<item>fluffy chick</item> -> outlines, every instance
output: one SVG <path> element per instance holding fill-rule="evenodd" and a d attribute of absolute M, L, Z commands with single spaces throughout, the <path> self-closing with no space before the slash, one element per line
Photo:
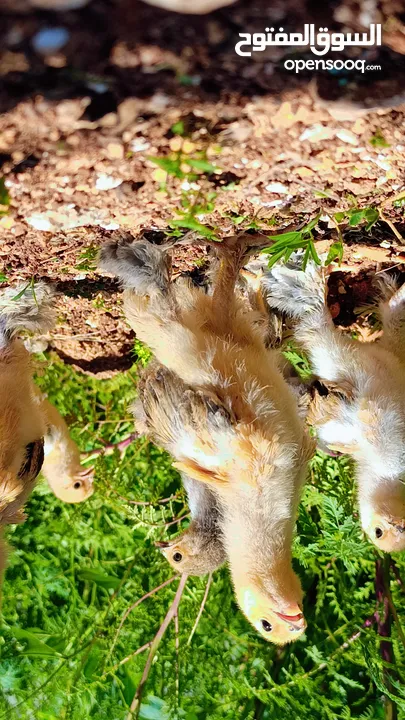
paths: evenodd
<path fill-rule="evenodd" d="M 381 550 L 391 552 L 405 549 L 405 296 L 405 285 L 398 289 L 390 280 L 386 286 L 385 299 L 381 306 L 383 337 L 381 341 L 362 343 L 341 334 L 335 327 L 327 307 L 325 270 L 309 262 L 305 273 L 301 268 L 301 256 L 297 255 L 286 265 L 274 266 L 263 280 L 269 304 L 298 319 L 295 335 L 298 341 L 307 352 L 314 371 L 325 386 L 324 397 L 319 396 L 312 409 L 310 418 L 317 430 L 320 447 L 351 454 L 356 462 L 359 507 L 362 527 L 373 543 Z"/>
<path fill-rule="evenodd" d="M 166 251 L 144 242 L 109 242 L 102 248 L 100 260 L 102 268 L 119 276 L 124 286 L 124 307 L 127 318 L 139 338 L 150 346 L 159 362 L 173 373 L 169 395 L 165 390 L 156 406 L 161 443 L 177 460 L 175 466 L 189 477 L 207 484 L 219 497 L 223 515 L 222 533 L 238 602 L 246 616 L 264 638 L 282 644 L 297 638 L 306 629 L 301 607 L 302 592 L 299 580 L 291 568 L 291 547 L 295 514 L 313 445 L 298 414 L 296 403 L 273 358 L 234 292 L 240 268 L 245 261 L 251 236 L 230 237 L 218 247 L 222 258 L 212 294 L 208 295 L 186 283 L 171 284 L 170 279 L 170 257 Z"/>
<path fill-rule="evenodd" d="M 33 383 L 30 356 L 19 336 L 23 330 L 32 333 L 44 333 L 52 327 L 54 320 L 52 288 L 43 283 L 39 283 L 31 288 L 22 286 L 5 290 L 0 294 L 0 530 L 6 524 L 20 522 L 24 519 L 23 507 L 33 488 L 44 461 L 44 437 L 49 437 L 51 426 L 62 427 L 63 421 L 53 407 L 51 412 L 48 402 L 42 400 Z M 5 561 L 4 544 L 0 544 L 0 566 L 4 567 Z M 56 474 L 54 486 L 60 482 L 60 477 Z M 65 500 L 70 501 L 69 497 L 63 497 L 63 493 L 56 493 Z"/>
<path fill-rule="evenodd" d="M 189 527 L 177 537 L 168 542 L 161 541 L 156 543 L 172 567 L 179 572 L 194 575 L 202 575 L 215 571 L 227 560 L 221 532 L 221 515 L 217 497 L 206 484 L 181 473 L 182 482 L 187 494 L 192 520 Z M 149 436 L 158 445 L 165 446 L 165 437 L 160 435 L 161 415 L 166 411 L 172 412 L 171 403 L 171 389 L 179 380 L 173 373 L 157 363 L 151 363 L 143 372 L 138 385 L 139 398 L 133 407 L 138 431 Z"/>
<path fill-rule="evenodd" d="M 161 550 L 172 567 L 178 571 L 193 575 L 202 575 L 213 572 L 225 562 L 226 558 L 221 529 L 222 517 L 215 494 L 204 484 L 181 473 L 182 481 L 187 493 L 192 519 L 190 526 L 182 533 L 171 541 L 155 543 Z M 238 294 L 242 300 L 246 301 L 246 308 L 266 347 L 276 349 L 282 344 L 282 317 L 271 310 L 263 295 L 261 284 L 264 268 L 267 268 L 267 260 L 259 257 L 250 261 L 240 272 L 237 285 Z M 161 443 L 159 436 L 159 419 L 154 416 L 154 406 L 147 403 L 151 396 L 169 392 L 164 389 L 164 376 L 169 377 L 169 371 L 156 363 L 151 363 L 141 377 L 138 387 L 139 399 L 133 406 L 138 433 L 148 435 L 157 445 Z M 302 417 L 306 417 L 309 401 L 309 385 L 300 381 L 293 368 L 280 354 L 279 359 L 279 366 L 291 388 L 297 396 L 299 410 Z M 212 282 L 218 269 L 213 262 L 206 276 Z M 148 405 L 149 421 L 146 415 L 144 405 Z M 175 377 L 171 377 L 171 383 L 175 382 Z"/>

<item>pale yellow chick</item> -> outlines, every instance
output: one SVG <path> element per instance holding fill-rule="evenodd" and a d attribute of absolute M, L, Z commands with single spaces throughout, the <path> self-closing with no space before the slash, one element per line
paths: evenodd
<path fill-rule="evenodd" d="M 315 373 L 323 383 L 327 395 L 318 398 L 311 411 L 310 420 L 317 430 L 319 447 L 352 455 L 356 461 L 359 508 L 362 527 L 372 542 L 381 550 L 392 552 L 405 550 L 405 285 L 398 289 L 395 283 L 387 279 L 385 283 L 385 298 L 381 306 L 383 338 L 375 342 L 363 343 L 345 336 L 335 328 L 326 303 L 326 282 L 324 269 L 310 262 L 304 273 L 301 268 L 301 256 L 291 257 L 288 265 L 274 266 L 264 278 L 263 285 L 268 303 L 298 319 L 295 335 L 297 340 L 307 352 Z"/>
<path fill-rule="evenodd" d="M 266 640 L 282 644 L 297 638 L 305 630 L 300 583 L 291 566 L 291 547 L 296 511 L 305 477 L 307 462 L 313 451 L 313 445 L 299 416 L 296 402 L 279 370 L 276 359 L 266 348 L 249 315 L 236 296 L 234 290 L 239 271 L 246 258 L 248 243 L 255 239 L 248 235 L 228 239 L 218 247 L 223 257 L 211 296 L 185 283 L 170 283 L 170 258 L 166 251 L 145 242 L 109 242 L 101 250 L 101 267 L 119 276 L 125 286 L 124 305 L 127 318 L 141 340 L 150 346 L 159 362 L 169 370 L 175 382 L 167 378 L 165 391 L 156 402 L 160 442 L 177 460 L 175 466 L 186 476 L 207 484 L 217 495 L 223 515 L 222 532 L 238 602 L 248 619 Z"/>

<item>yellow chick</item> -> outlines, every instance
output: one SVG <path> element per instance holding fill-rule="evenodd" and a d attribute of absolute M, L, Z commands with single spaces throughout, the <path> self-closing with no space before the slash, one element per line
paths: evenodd
<path fill-rule="evenodd" d="M 353 455 L 356 462 L 359 507 L 362 527 L 372 542 L 381 550 L 392 552 L 405 549 L 405 285 L 398 289 L 392 281 L 386 280 L 385 298 L 381 305 L 383 328 L 383 340 L 367 343 L 361 343 L 337 332 L 327 307 L 325 270 L 310 262 L 304 273 L 301 268 L 301 255 L 295 255 L 287 265 L 274 266 L 262 280 L 268 303 L 298 319 L 295 337 L 308 354 L 314 371 L 324 385 L 324 397 L 318 397 L 309 417 L 316 428 L 320 447 Z"/>
<path fill-rule="evenodd" d="M 227 560 L 221 532 L 221 516 L 216 495 L 204 484 L 181 473 L 182 481 L 187 493 L 192 519 L 190 526 L 182 533 L 170 541 L 160 541 L 155 543 L 175 570 L 190 575 L 203 575 L 214 571 Z M 267 261 L 262 257 L 250 261 L 240 272 L 237 289 L 241 299 L 246 301 L 246 307 L 266 347 L 274 349 L 281 345 L 282 337 L 282 318 L 271 311 L 263 296 L 261 285 L 261 280 Z M 148 405 L 148 397 L 164 392 L 164 384 L 161 379 L 170 372 L 162 366 L 151 362 L 140 379 L 138 387 L 139 400 L 133 407 L 138 432 L 149 436 L 159 446 L 159 418 L 155 418 L 153 414 L 154 406 Z M 291 388 L 297 395 L 300 413 L 305 418 L 309 401 L 308 394 L 308 386 L 298 380 L 291 365 L 279 354 L 279 366 Z M 147 418 L 143 404 L 147 405 L 150 416 Z M 213 275 L 212 263 L 208 277 Z"/>
<path fill-rule="evenodd" d="M 6 524 L 22 522 L 24 518 L 23 507 L 34 486 L 35 482 L 44 462 L 44 437 L 47 445 L 56 427 L 65 440 L 65 446 L 73 454 L 72 442 L 68 438 L 67 429 L 56 410 L 43 400 L 33 383 L 30 356 L 19 336 L 21 332 L 42 333 L 50 329 L 54 323 L 53 290 L 42 282 L 32 287 L 19 286 L 2 291 L 0 297 L 0 531 Z M 59 487 L 65 480 L 58 474 L 53 483 L 57 495 L 70 502 L 74 500 L 70 490 L 63 498 L 64 488 Z M 5 565 L 5 545 L 0 543 L 0 567 Z M 57 441 L 62 448 L 62 439 Z"/>
<path fill-rule="evenodd" d="M 0 525 L 22 520 L 22 507 L 31 491 L 35 480 L 42 466 L 44 454 L 43 447 L 43 439 L 45 432 L 45 423 L 36 398 L 31 374 L 30 357 L 22 342 L 17 337 L 20 331 L 24 329 L 33 332 L 50 328 L 53 322 L 53 315 L 50 305 L 50 289 L 43 283 L 34 289 L 29 288 L 19 297 L 21 287 L 4 290 L 0 297 Z"/>
<path fill-rule="evenodd" d="M 149 397 L 159 429 L 160 442 L 177 460 L 175 466 L 188 477 L 207 484 L 218 496 L 223 516 L 222 533 L 238 602 L 246 616 L 265 639 L 282 644 L 297 638 L 305 629 L 300 582 L 291 568 L 291 546 L 295 515 L 313 445 L 298 414 L 295 400 L 278 368 L 276 360 L 266 348 L 249 315 L 234 292 L 239 271 L 247 257 L 252 236 L 243 235 L 226 239 L 218 248 L 222 259 L 211 296 L 185 282 L 170 283 L 170 257 L 167 251 L 145 242 L 112 241 L 101 248 L 100 264 L 102 268 L 119 276 L 124 286 L 124 307 L 127 318 L 139 338 L 150 346 L 159 362 L 172 372 L 165 379 L 164 392 Z"/>

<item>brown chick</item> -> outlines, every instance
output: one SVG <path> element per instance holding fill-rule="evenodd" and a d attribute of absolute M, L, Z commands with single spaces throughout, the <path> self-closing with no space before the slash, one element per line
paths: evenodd
<path fill-rule="evenodd" d="M 124 304 L 126 316 L 140 339 L 149 345 L 160 363 L 171 371 L 170 393 L 164 390 L 155 409 L 161 443 L 177 460 L 175 466 L 189 477 L 207 484 L 218 496 L 223 516 L 222 531 L 237 599 L 244 613 L 257 630 L 268 640 L 282 644 L 297 638 L 305 629 L 300 582 L 291 567 L 291 547 L 295 515 L 313 445 L 298 414 L 296 403 L 273 358 L 234 292 L 236 279 L 248 252 L 247 247 L 253 237 L 247 235 L 228 239 L 218 247 L 223 257 L 211 296 L 185 283 L 170 284 L 170 259 L 166 251 L 144 242 L 109 242 L 101 250 L 101 267 L 119 276 L 125 287 Z"/>
<path fill-rule="evenodd" d="M 221 532 L 221 514 L 217 498 L 207 485 L 181 473 L 182 482 L 188 497 L 188 503 L 192 519 L 190 526 L 177 537 L 167 542 L 160 541 L 154 544 L 159 547 L 171 566 L 179 572 L 191 575 L 202 575 L 215 571 L 227 560 Z M 139 398 L 133 408 L 138 432 L 149 436 L 153 442 L 164 447 L 165 438 L 160 436 L 160 415 L 171 404 L 166 402 L 172 385 L 176 383 L 177 377 L 163 366 L 153 362 L 144 370 L 138 385 Z M 156 415 L 156 409 L 160 405 L 160 411 Z M 163 406 L 160 400 L 162 396 Z"/>
<path fill-rule="evenodd" d="M 327 308 L 325 270 L 310 262 L 304 273 L 301 268 L 301 256 L 297 255 L 286 265 L 274 266 L 267 274 L 263 281 L 269 304 L 297 318 L 296 339 L 307 351 L 315 373 L 321 380 L 327 390 L 317 400 L 311 411 L 311 419 L 317 431 L 319 445 L 323 448 L 351 454 L 355 458 L 360 515 L 362 527 L 372 542 L 381 550 L 392 552 L 405 549 L 405 296 L 405 285 L 398 289 L 390 280 L 386 282 L 385 300 L 381 306 L 383 337 L 381 341 L 363 343 L 338 333 Z"/>

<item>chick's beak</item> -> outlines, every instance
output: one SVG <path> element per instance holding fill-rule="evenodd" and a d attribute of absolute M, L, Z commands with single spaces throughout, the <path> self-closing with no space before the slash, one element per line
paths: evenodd
<path fill-rule="evenodd" d="M 154 543 L 155 547 L 156 547 L 162 551 L 165 549 L 166 549 L 169 547 L 170 543 L 166 541 L 155 541 Z"/>
<path fill-rule="evenodd" d="M 301 611 L 297 612 L 293 613 L 293 612 L 287 614 L 287 613 L 276 612 L 275 614 L 283 621 L 287 623 L 292 631 L 299 631 L 305 629 L 306 623 L 303 613 Z"/>

